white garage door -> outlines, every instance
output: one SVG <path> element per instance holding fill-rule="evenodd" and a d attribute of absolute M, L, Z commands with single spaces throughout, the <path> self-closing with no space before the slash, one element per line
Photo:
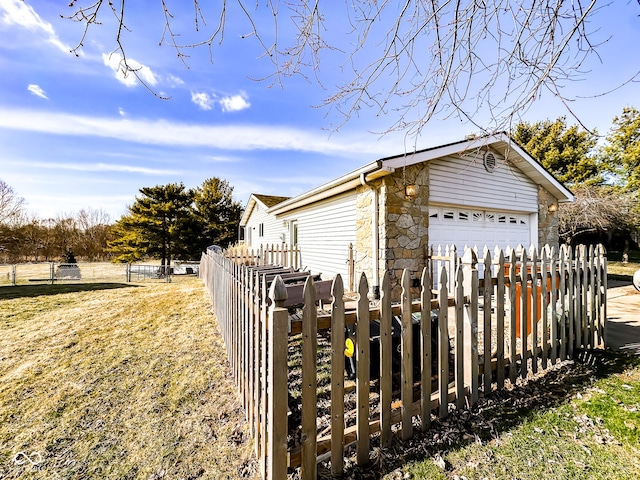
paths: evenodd
<path fill-rule="evenodd" d="M 471 247 L 478 246 L 481 252 L 485 245 L 492 250 L 496 246 L 503 249 L 510 245 L 514 249 L 519 243 L 527 247 L 531 244 L 531 222 L 529 213 L 509 213 L 465 208 L 445 207 L 431 207 L 429 222 L 429 243 L 434 246 L 455 244 L 459 253 L 463 252 L 465 246 Z"/>

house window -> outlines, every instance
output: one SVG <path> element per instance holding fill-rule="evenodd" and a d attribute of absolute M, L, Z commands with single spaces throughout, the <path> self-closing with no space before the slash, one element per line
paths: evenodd
<path fill-rule="evenodd" d="M 263 237 L 264 235 L 264 223 L 260 223 L 259 226 L 259 237 Z"/>
<path fill-rule="evenodd" d="M 458 219 L 461 221 L 468 221 L 469 219 L 469 212 L 467 211 L 459 211 L 458 214 Z"/>
<path fill-rule="evenodd" d="M 443 219 L 446 220 L 454 220 L 455 218 L 455 211 L 451 210 L 448 210 L 443 212 Z"/>
<path fill-rule="evenodd" d="M 297 221 L 291 221 L 290 226 L 290 241 L 291 245 L 297 245 L 298 243 L 298 225 Z"/>

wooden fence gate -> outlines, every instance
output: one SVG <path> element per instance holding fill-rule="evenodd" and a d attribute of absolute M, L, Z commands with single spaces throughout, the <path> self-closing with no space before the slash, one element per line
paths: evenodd
<path fill-rule="evenodd" d="M 412 288 L 411 272 L 403 271 L 401 302 L 392 305 L 388 274 L 383 277 L 380 300 L 370 301 L 367 277 L 361 275 L 355 292 L 345 292 L 340 275 L 333 280 L 330 305 L 319 302 L 313 278 L 309 276 L 304 287 L 304 306 L 296 311 L 285 307 L 288 289 L 281 275 L 269 278 L 268 266 L 239 265 L 234 259 L 213 253 L 203 254 L 200 270 L 221 329 L 236 384 L 241 395 L 263 478 L 271 480 L 286 478 L 288 469 L 300 468 L 302 479 L 316 479 L 318 462 L 329 461 L 332 474 L 339 475 L 343 471 L 345 454 L 355 455 L 357 465 L 368 463 L 372 435 L 378 435 L 382 448 L 390 444 L 394 428 L 403 441 L 412 437 L 414 420 L 423 431 L 428 429 L 433 416 L 446 418 L 450 402 L 458 408 L 477 403 L 479 396 L 504 388 L 505 383 L 548 368 L 575 355 L 578 349 L 603 347 L 606 318 L 606 258 L 603 246 L 578 247 L 574 250 L 563 246 L 558 252 L 548 248 L 486 251 L 480 260 L 474 250 L 467 250 L 461 258 L 454 256 L 455 265 L 440 265 L 437 254 L 422 273 L 419 289 Z M 345 363 L 351 364 L 350 376 L 345 375 Z"/>

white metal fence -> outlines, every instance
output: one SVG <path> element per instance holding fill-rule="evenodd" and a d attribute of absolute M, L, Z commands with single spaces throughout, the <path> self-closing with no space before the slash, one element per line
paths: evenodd
<path fill-rule="evenodd" d="M 0 286 L 44 284 L 77 283 L 110 282 L 135 282 L 152 281 L 167 282 L 171 281 L 175 274 L 181 275 L 198 274 L 197 269 L 184 268 L 177 270 L 173 265 L 170 269 L 157 264 L 116 264 L 108 262 L 79 262 L 75 264 L 64 264 L 52 262 L 41 262 L 39 263 L 0 264 Z"/>

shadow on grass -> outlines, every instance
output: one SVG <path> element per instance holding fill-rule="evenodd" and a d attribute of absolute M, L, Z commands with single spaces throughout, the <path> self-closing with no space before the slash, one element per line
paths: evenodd
<path fill-rule="evenodd" d="M 385 449 L 374 448 L 371 457 L 371 464 L 364 467 L 349 465 L 345 473 L 345 479 L 378 479 L 410 462 L 418 462 L 431 459 L 436 455 L 459 449 L 478 441 L 487 442 L 520 425 L 541 411 L 550 410 L 568 402 L 578 393 L 593 384 L 594 380 L 621 373 L 633 366 L 640 366 L 640 357 L 611 351 L 596 350 L 580 352 L 576 361 L 562 363 L 538 378 L 522 383 L 518 382 L 514 388 L 495 391 L 483 398 L 471 409 L 457 410 L 451 407 L 448 419 L 433 419 L 431 428 L 425 432 L 421 432 L 418 426 L 414 424 L 414 437 L 402 443 L 396 435 L 391 446 Z M 372 447 L 379 447 L 377 437 L 372 440 Z"/>
<path fill-rule="evenodd" d="M 34 285 L 5 286 L 0 288 L 0 300 L 5 299 L 25 298 L 46 295 L 53 295 L 80 292 L 106 290 L 122 288 L 129 288 L 138 287 L 138 285 L 123 283 L 79 283 L 75 284 Z"/>
<path fill-rule="evenodd" d="M 627 285 L 625 284 L 631 285 L 633 280 L 633 275 L 615 274 L 611 274 L 610 272 L 607 276 L 609 287 L 610 288 L 616 285 L 612 285 L 612 282 L 620 283 L 622 285 Z"/>

